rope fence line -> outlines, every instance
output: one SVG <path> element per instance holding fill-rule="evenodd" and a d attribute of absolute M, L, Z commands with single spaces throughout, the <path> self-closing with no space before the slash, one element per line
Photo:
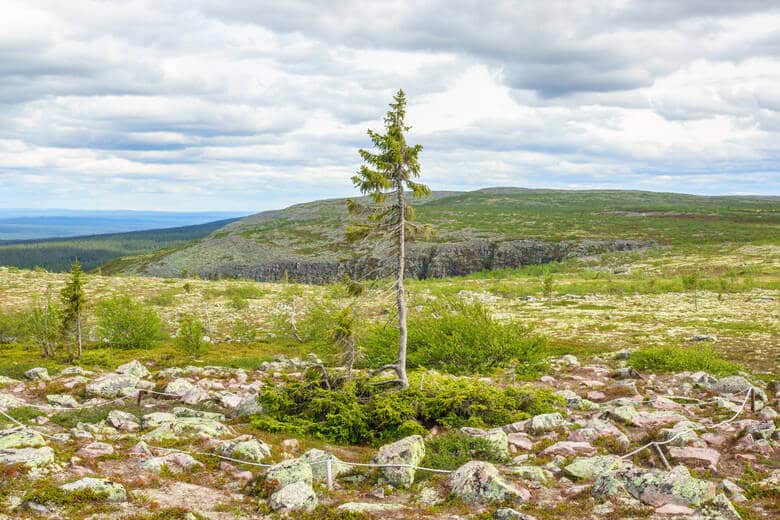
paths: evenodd
<path fill-rule="evenodd" d="M 652 441 L 621 456 L 621 461 L 629 458 L 646 449 L 653 449 L 659 457 L 667 470 L 671 468 L 660 446 L 667 445 L 686 433 L 698 431 L 715 429 L 735 421 L 744 411 L 750 400 L 751 408 L 755 412 L 755 392 L 752 386 L 747 389 L 730 395 L 731 399 L 746 392 L 744 400 L 738 409 L 731 417 L 716 424 L 684 428 L 669 438 L 663 441 Z M 453 471 L 406 464 L 387 464 L 359 463 L 340 460 L 336 460 L 334 456 L 329 456 L 314 461 L 306 462 L 310 465 L 326 464 L 326 478 L 328 489 L 333 489 L 333 465 L 334 461 L 342 465 L 353 467 L 410 469 L 440 474 L 452 474 Z M 151 446 L 158 449 L 193 455 L 210 457 L 255 467 L 270 468 L 274 464 L 266 464 L 234 458 L 216 453 L 166 448 L 159 446 Z M 168 397 L 182 398 L 177 394 L 140 389 L 134 393 L 103 403 L 80 407 L 80 409 L 100 407 L 132 397 L 136 397 L 140 404 L 141 396 L 146 393 Z M 14 430 L 24 429 L 35 432 L 49 439 L 60 440 L 57 436 L 51 435 L 22 423 L 0 409 L 0 414 L 18 426 Z M 63 408 L 67 410 L 75 410 L 79 408 Z M 715 398 L 709 402 L 714 402 L 719 398 Z"/>

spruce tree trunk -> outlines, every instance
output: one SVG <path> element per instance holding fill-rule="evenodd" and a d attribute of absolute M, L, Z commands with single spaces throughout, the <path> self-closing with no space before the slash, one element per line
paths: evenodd
<path fill-rule="evenodd" d="M 81 320 L 80 311 L 76 316 L 77 334 L 77 359 L 81 360 L 82 354 L 82 337 Z"/>
<path fill-rule="evenodd" d="M 405 258 L 405 201 L 403 187 L 400 182 L 396 189 L 399 215 L 398 245 L 397 268 L 397 300 L 399 324 L 399 340 L 398 363 L 397 373 L 401 388 L 406 390 L 409 386 L 406 369 L 407 343 L 407 313 L 404 290 Z"/>

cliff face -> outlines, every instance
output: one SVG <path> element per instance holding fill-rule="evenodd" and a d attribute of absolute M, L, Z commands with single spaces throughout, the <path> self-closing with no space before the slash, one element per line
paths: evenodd
<path fill-rule="evenodd" d="M 649 241 L 625 240 L 592 240 L 552 242 L 537 240 L 522 240 L 502 241 L 475 240 L 467 242 L 435 244 L 414 244 L 410 246 L 406 265 L 408 278 L 437 278 L 464 275 L 487 269 L 512 268 L 564 260 L 568 258 L 623 251 L 632 251 L 653 247 L 656 243 Z M 356 278 L 370 278 L 376 275 L 377 268 L 375 260 L 344 261 L 308 259 L 304 260 L 271 260 L 252 263 L 225 263 L 211 266 L 197 273 L 204 278 L 216 278 L 221 276 L 245 278 L 260 281 L 280 281 L 286 274 L 291 281 L 320 284 L 336 280 L 346 274 Z"/>

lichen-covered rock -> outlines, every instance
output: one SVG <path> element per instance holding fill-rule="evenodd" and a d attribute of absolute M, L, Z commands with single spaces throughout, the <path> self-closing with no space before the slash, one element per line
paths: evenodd
<path fill-rule="evenodd" d="M 719 494 L 710 501 L 703 504 L 697 509 L 695 518 L 698 520 L 742 520 L 740 515 L 726 496 L 722 494 Z"/>
<path fill-rule="evenodd" d="M 84 446 L 77 451 L 76 455 L 83 458 L 90 459 L 94 459 L 113 454 L 114 452 L 113 446 L 109 444 L 101 442 L 93 442 Z"/>
<path fill-rule="evenodd" d="M 599 477 L 599 476 L 619 468 L 621 464 L 621 458 L 611 455 L 603 455 L 605 456 L 579 457 L 563 468 L 564 474 L 571 478 L 582 480 L 587 480 Z"/>
<path fill-rule="evenodd" d="M 524 480 L 537 482 L 543 484 L 544 484 L 554 476 L 550 471 L 538 466 L 528 465 L 509 466 L 508 470 L 513 474 L 518 476 Z"/>
<path fill-rule="evenodd" d="M 69 493 L 77 493 L 81 495 L 85 493 L 92 495 L 93 498 L 110 502 L 127 502 L 127 494 L 125 488 L 121 484 L 115 483 L 103 478 L 91 478 L 87 477 L 74 482 L 62 485 L 60 489 Z"/>
<path fill-rule="evenodd" d="M 119 410 L 112 410 L 107 417 L 108 424 L 120 431 L 131 432 L 137 431 L 140 427 L 137 417 L 129 413 Z"/>
<path fill-rule="evenodd" d="M 0 431 L 0 449 L 25 448 L 38 448 L 46 445 L 46 441 L 41 434 L 35 431 L 27 429 L 20 429 L 16 428 L 7 430 Z"/>
<path fill-rule="evenodd" d="M 139 379 L 143 379 L 148 377 L 151 375 L 148 369 L 142 364 L 138 360 L 134 360 L 119 366 L 115 371 L 117 373 L 130 375 Z"/>
<path fill-rule="evenodd" d="M 468 437 L 483 439 L 489 443 L 493 449 L 493 453 L 499 457 L 509 457 L 509 444 L 507 432 L 500 428 L 496 428 L 488 430 L 478 429 L 480 428 L 464 427 L 459 430 Z"/>
<path fill-rule="evenodd" d="M 47 369 L 43 367 L 36 367 L 28 370 L 24 373 L 25 377 L 30 380 L 42 380 L 47 381 L 51 379 Z"/>
<path fill-rule="evenodd" d="M 669 455 L 671 459 L 677 461 L 693 466 L 704 466 L 716 472 L 717 466 L 721 456 L 719 451 L 711 448 L 679 447 L 674 446 L 669 448 Z"/>
<path fill-rule="evenodd" d="M 216 451 L 222 455 L 239 460 L 251 462 L 260 462 L 271 454 L 271 447 L 265 443 L 256 439 L 250 435 L 244 435 L 233 439 L 224 441 L 217 446 Z"/>
<path fill-rule="evenodd" d="M 131 395 L 135 392 L 139 381 L 137 377 L 127 374 L 106 374 L 87 384 L 85 389 L 88 396 L 92 396 L 106 398 L 114 398 Z"/>
<path fill-rule="evenodd" d="M 176 415 L 168 412 L 154 412 L 149 414 L 144 415 L 141 419 L 141 427 L 145 429 L 154 428 L 167 423 L 173 423 L 176 419 Z"/>
<path fill-rule="evenodd" d="M 182 395 L 181 396 L 181 401 L 186 404 L 193 405 L 206 401 L 210 399 L 209 393 L 205 390 L 195 385 L 194 387 Z"/>
<path fill-rule="evenodd" d="M 64 407 L 69 408 L 73 408 L 78 407 L 79 404 L 74 397 L 68 394 L 50 394 L 46 396 L 48 402 L 56 406 Z"/>
<path fill-rule="evenodd" d="M 628 405 L 614 407 L 606 411 L 605 417 L 627 425 L 633 425 L 635 419 L 639 416 L 639 412 L 632 406 Z"/>
<path fill-rule="evenodd" d="M 450 477 L 450 484 L 452 493 L 465 502 L 471 504 L 509 501 L 514 500 L 521 500 L 525 498 L 523 492 L 506 482 L 500 475 L 496 467 L 489 463 L 478 461 L 471 461 L 458 468 Z"/>
<path fill-rule="evenodd" d="M 540 456 L 561 456 L 565 457 L 580 456 L 592 456 L 596 454 L 596 449 L 588 442 L 564 441 L 560 441 L 546 448 L 540 452 Z"/>
<path fill-rule="evenodd" d="M 678 465 L 670 471 L 646 470 L 637 468 L 618 471 L 617 475 L 621 478 L 626 490 L 635 498 L 646 504 L 656 507 L 671 503 L 682 505 L 698 505 L 710 499 L 714 498 L 716 487 L 714 483 L 694 478 L 685 466 Z"/>
<path fill-rule="evenodd" d="M 214 420 L 219 422 L 225 421 L 225 417 L 223 414 L 215 412 L 210 412 L 203 410 L 197 410 L 184 407 L 174 407 L 173 412 L 174 416 L 179 417 L 196 417 Z"/>
<path fill-rule="evenodd" d="M 38 448 L 0 449 L 0 465 L 12 466 L 19 465 L 28 469 L 32 469 L 46 466 L 54 462 L 54 450 L 47 446 Z"/>
<path fill-rule="evenodd" d="M 539 434 L 557 429 L 565 425 L 565 420 L 560 413 L 549 413 L 534 416 L 526 423 L 526 428 L 530 433 Z"/>
<path fill-rule="evenodd" d="M 536 520 L 536 517 L 522 513 L 510 508 L 500 508 L 495 511 L 494 518 L 496 520 Z"/>
<path fill-rule="evenodd" d="M 376 464 L 403 465 L 400 467 L 385 467 L 381 469 L 382 476 L 392 485 L 399 487 L 410 487 L 414 481 L 415 472 L 414 468 L 404 466 L 418 466 L 422 461 L 425 455 L 425 445 L 422 437 L 418 435 L 413 435 L 387 445 L 382 446 L 372 462 Z"/>
<path fill-rule="evenodd" d="M 202 466 L 202 464 L 188 454 L 181 452 L 175 452 L 159 457 L 153 457 L 144 461 L 141 466 L 144 470 L 159 474 L 165 469 L 173 473 L 180 473 L 191 469 L 198 466 Z"/>
<path fill-rule="evenodd" d="M 24 405 L 23 401 L 19 400 L 15 395 L 9 394 L 0 393 L 0 410 L 7 410 L 13 408 L 19 407 Z"/>
<path fill-rule="evenodd" d="M 312 471 L 313 477 L 315 481 L 325 481 L 327 477 L 326 468 L 326 461 L 330 458 L 332 471 L 332 475 L 334 479 L 340 475 L 349 472 L 351 467 L 343 462 L 334 455 L 324 451 L 315 448 L 309 450 L 302 455 L 300 459 L 310 464 Z"/>
<path fill-rule="evenodd" d="M 274 511 L 279 511 L 283 512 L 300 510 L 311 511 L 315 509 L 318 503 L 317 497 L 310 483 L 300 481 L 288 485 L 271 495 L 269 500 L 269 504 Z"/>
<path fill-rule="evenodd" d="M 313 476 L 311 466 L 306 462 L 300 459 L 290 459 L 271 466 L 267 471 L 264 477 L 267 482 L 272 483 L 279 488 L 283 488 L 291 484 L 301 482 L 305 483 L 310 486 L 313 481 Z"/>
<path fill-rule="evenodd" d="M 156 442 L 175 441 L 184 438 L 193 438 L 198 437 L 207 439 L 223 437 L 231 433 L 230 429 L 222 423 L 210 419 L 183 417 L 177 417 L 174 421 L 162 423 L 153 430 L 143 435 L 142 439 L 149 442 Z"/>
<path fill-rule="evenodd" d="M 182 396 L 193 389 L 194 385 L 188 380 L 183 378 L 178 378 L 166 385 L 164 392 L 177 395 L 178 396 Z"/>
<path fill-rule="evenodd" d="M 748 391 L 746 390 L 752 386 L 743 376 L 728 376 L 720 379 L 712 386 L 712 390 L 720 394 L 733 394 Z"/>
<path fill-rule="evenodd" d="M 0 386 L 15 384 L 21 382 L 17 380 L 3 375 L 0 375 Z"/>
<path fill-rule="evenodd" d="M 258 400 L 258 394 L 251 394 L 240 399 L 235 406 L 234 411 L 235 416 L 239 417 L 243 417 L 251 415 L 261 414 L 264 412 L 262 406 Z"/>

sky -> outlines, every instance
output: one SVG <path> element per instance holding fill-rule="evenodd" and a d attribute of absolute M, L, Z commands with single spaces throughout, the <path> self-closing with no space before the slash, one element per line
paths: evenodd
<path fill-rule="evenodd" d="M 206 211 L 257 211 L 310 200 L 354 194 L 350 178 L 360 165 L 357 148 L 369 146 L 366 129 L 381 130 L 383 116 L 394 92 L 403 87 L 408 97 L 409 142 L 422 144 L 422 179 L 434 189 L 467 190 L 490 186 L 580 189 L 634 189 L 710 194 L 780 195 L 780 2 L 753 0 L 392 1 L 132 0 L 120 1 L 0 0 L 0 207 Z"/>

